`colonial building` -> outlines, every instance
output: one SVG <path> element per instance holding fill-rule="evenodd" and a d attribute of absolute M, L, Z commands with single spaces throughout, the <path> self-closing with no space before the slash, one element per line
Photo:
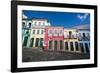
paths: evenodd
<path fill-rule="evenodd" d="M 29 41 L 30 45 L 29 47 L 39 47 L 37 48 L 42 47 L 43 47 L 44 35 L 44 26 L 34 26 L 36 27 L 32 27 L 30 35 L 30 43 Z"/>
<path fill-rule="evenodd" d="M 28 47 L 29 43 L 28 43 L 30 39 L 28 38 L 30 38 L 30 34 L 31 30 L 30 32 L 32 22 L 30 21 L 32 20 L 27 19 L 23 19 L 22 22 L 22 37 L 23 47 Z"/>
<path fill-rule="evenodd" d="M 66 28 L 68 29 L 64 29 L 64 47 L 65 51 L 70 52 L 80 52 L 78 41 L 79 42 L 77 35 L 78 37 L 78 30 L 76 29 L 70 29 Z"/>
<path fill-rule="evenodd" d="M 35 18 L 31 19 L 23 18 L 22 21 L 22 37 L 23 47 L 28 48 L 40 48 L 44 47 L 45 50 L 63 51 L 68 52 L 84 53 L 89 53 L 90 49 L 90 30 L 88 29 L 83 29 L 67 28 L 55 26 L 51 26 L 51 25 L 48 21 L 47 19 L 41 19 L 41 18 L 39 19 Z"/>
<path fill-rule="evenodd" d="M 64 29 L 64 45 L 65 51 L 70 52 L 74 52 L 85 53 L 89 53 L 90 44 L 89 46 L 90 42 L 90 30 L 88 29 Z"/>
<path fill-rule="evenodd" d="M 46 20 L 48 19 L 39 19 L 33 18 L 32 20 L 32 24 L 31 28 L 30 32 L 31 30 L 30 35 L 30 42 L 27 42 L 30 44 L 29 47 L 33 47 L 42 48 L 43 47 L 44 39 L 44 29 L 46 26 L 50 26 L 50 23 Z"/>
<path fill-rule="evenodd" d="M 45 34 L 44 32 L 45 36 L 44 41 L 45 49 L 50 50 L 63 50 L 64 48 L 63 44 L 64 46 L 64 35 L 63 31 L 64 33 L 64 28 L 62 27 L 54 27 L 50 26 L 52 27 L 45 27 Z"/>
<path fill-rule="evenodd" d="M 78 37 L 80 48 L 82 53 L 89 53 L 90 49 L 90 30 L 88 29 L 79 29 L 78 32 Z"/>

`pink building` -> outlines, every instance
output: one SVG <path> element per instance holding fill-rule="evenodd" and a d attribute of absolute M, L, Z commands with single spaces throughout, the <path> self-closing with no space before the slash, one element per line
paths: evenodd
<path fill-rule="evenodd" d="M 64 46 L 64 28 L 62 27 L 56 27 L 48 26 L 50 27 L 45 27 L 45 31 L 44 44 L 45 48 L 43 49 L 48 50 L 63 50 Z"/>

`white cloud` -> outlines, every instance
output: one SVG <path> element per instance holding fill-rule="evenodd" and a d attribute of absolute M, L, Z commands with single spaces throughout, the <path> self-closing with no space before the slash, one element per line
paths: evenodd
<path fill-rule="evenodd" d="M 22 17 L 25 19 L 29 18 L 27 16 L 23 14 Z"/>
<path fill-rule="evenodd" d="M 88 24 L 84 24 L 82 25 L 78 25 L 71 28 L 78 29 L 90 29 L 90 25 Z"/>
<path fill-rule="evenodd" d="M 86 12 L 84 15 L 78 14 L 77 17 L 78 18 L 81 20 L 85 20 L 87 18 L 88 14 Z"/>

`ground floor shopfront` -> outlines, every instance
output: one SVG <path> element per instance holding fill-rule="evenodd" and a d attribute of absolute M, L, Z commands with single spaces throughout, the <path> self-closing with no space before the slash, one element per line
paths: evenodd
<path fill-rule="evenodd" d="M 77 40 L 72 41 L 74 40 L 67 41 L 69 40 L 48 40 L 48 44 L 47 48 L 44 48 L 48 50 L 59 51 L 70 52 L 83 53 L 90 53 L 90 42 L 88 41 L 79 41 L 76 39 Z"/>
<path fill-rule="evenodd" d="M 90 47 L 89 42 L 65 42 L 64 45 L 64 50 L 68 52 L 72 52 L 83 53 L 89 53 L 90 49 Z"/>
<path fill-rule="evenodd" d="M 44 48 L 50 50 L 55 50 L 55 51 L 59 50 L 63 50 L 64 46 L 64 41 L 62 40 L 50 40 L 49 39 L 47 48 Z"/>
<path fill-rule="evenodd" d="M 90 45 L 89 41 L 70 41 L 56 40 L 48 40 L 47 43 L 48 43 L 45 49 L 45 50 L 49 50 L 60 51 L 71 52 L 84 53 L 89 53 L 90 51 Z M 29 38 L 27 35 L 25 38 L 24 36 L 24 41 L 23 45 L 24 47 L 33 48 L 41 48 L 45 47 L 44 45 L 45 41 L 44 43 L 44 38 L 31 38 L 29 42 Z"/>

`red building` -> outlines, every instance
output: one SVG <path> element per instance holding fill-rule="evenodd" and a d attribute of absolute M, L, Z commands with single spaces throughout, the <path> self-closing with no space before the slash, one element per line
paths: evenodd
<path fill-rule="evenodd" d="M 50 27 L 45 27 L 45 31 L 44 35 L 45 33 L 44 42 L 44 49 L 47 50 L 63 50 L 64 46 L 64 28 L 62 27 L 56 27 L 48 26 Z"/>

